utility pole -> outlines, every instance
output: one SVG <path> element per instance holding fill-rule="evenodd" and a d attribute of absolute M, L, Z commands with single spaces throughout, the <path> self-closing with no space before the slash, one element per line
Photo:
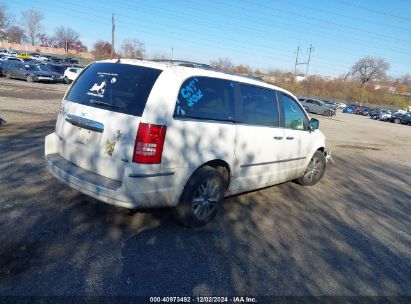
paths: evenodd
<path fill-rule="evenodd" d="M 296 56 L 294 71 L 294 80 L 296 77 L 296 70 L 298 63 L 299 46 L 298 45 Z"/>
<path fill-rule="evenodd" d="M 115 37 L 115 28 L 114 13 L 112 15 L 112 42 L 111 47 L 112 45 L 111 50 L 111 59 L 115 58 L 114 57 L 115 51 L 114 45 Z"/>
<path fill-rule="evenodd" d="M 171 58 L 173 61 L 174 57 L 174 50 L 172 46 L 171 48 Z"/>
<path fill-rule="evenodd" d="M 311 43 L 309 50 L 309 54 L 306 70 L 305 76 L 307 79 L 309 65 L 310 63 L 311 56 L 311 52 L 315 50 L 313 48 Z"/>
<path fill-rule="evenodd" d="M 305 75 L 306 79 L 308 74 L 308 69 L 310 62 L 311 58 L 311 54 L 314 50 L 313 46 L 311 44 L 310 47 L 308 50 L 309 51 L 308 60 L 307 62 L 298 62 L 299 51 L 299 47 L 298 45 L 296 58 L 295 62 L 294 73 L 294 79 L 296 78 L 297 66 L 298 65 L 306 65 L 306 70 Z"/>

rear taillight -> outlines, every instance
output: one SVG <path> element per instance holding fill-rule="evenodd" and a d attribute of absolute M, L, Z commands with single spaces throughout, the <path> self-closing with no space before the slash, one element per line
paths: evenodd
<path fill-rule="evenodd" d="M 162 154 L 165 138 L 167 127 L 163 125 L 156 125 L 152 124 L 140 123 L 137 133 L 134 150 L 133 162 L 137 163 L 148 164 L 157 164 L 161 163 Z"/>

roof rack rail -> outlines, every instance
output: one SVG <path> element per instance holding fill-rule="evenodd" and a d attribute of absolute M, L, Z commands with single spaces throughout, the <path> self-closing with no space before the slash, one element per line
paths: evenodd
<path fill-rule="evenodd" d="M 161 62 L 175 64 L 181 66 L 197 68 L 201 68 L 210 69 L 212 68 L 207 64 L 194 62 L 182 60 L 161 59 L 152 59 L 151 61 L 157 62 Z"/>

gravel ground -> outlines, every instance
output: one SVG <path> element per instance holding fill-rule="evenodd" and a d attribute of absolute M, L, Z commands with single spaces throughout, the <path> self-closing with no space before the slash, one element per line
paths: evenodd
<path fill-rule="evenodd" d="M 374 121 L 365 117 L 339 113 L 335 118 L 320 117 L 320 128 L 326 135 L 337 165 L 329 168 L 323 181 L 314 187 L 302 187 L 292 182 L 228 198 L 222 210 L 213 223 L 199 229 L 186 229 L 177 224 L 166 209 L 134 212 L 101 203 L 65 186 L 47 172 L 43 155 L 44 136 L 53 131 L 57 109 L 67 85 L 35 84 L 0 78 L 0 116 L 8 121 L 0 130 L 0 295 L 212 295 L 387 295 L 411 295 L 411 177 L 411 127 Z"/>

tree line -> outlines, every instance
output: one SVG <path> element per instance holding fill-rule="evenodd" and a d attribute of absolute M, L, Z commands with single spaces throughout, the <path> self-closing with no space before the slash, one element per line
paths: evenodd
<path fill-rule="evenodd" d="M 211 68 L 230 73 L 235 73 L 260 78 L 270 83 L 284 88 L 292 92 L 296 95 L 310 97 L 357 103 L 393 106 L 399 108 L 404 108 L 411 104 L 411 75 L 407 74 L 397 77 L 391 77 L 387 75 L 390 65 L 385 59 L 366 56 L 357 61 L 343 74 L 337 77 L 329 78 L 318 75 L 311 75 L 301 81 L 296 81 L 296 76 L 293 72 L 277 69 L 268 69 L 262 72 L 258 69 L 253 70 L 250 66 L 241 64 L 236 66 L 229 58 L 221 58 L 211 61 Z"/>
<path fill-rule="evenodd" d="M 79 32 L 67 26 L 60 26 L 54 29 L 54 33 L 50 35 L 45 32 L 43 24 L 45 17 L 42 12 L 32 9 L 23 10 L 18 18 L 8 13 L 7 5 L 0 3 L 0 41 L 6 41 L 19 44 L 26 43 L 43 47 L 64 48 L 66 51 L 73 50 L 80 52 L 88 52 L 87 46 L 81 41 Z M 111 54 L 112 49 L 111 42 L 99 40 L 95 42 L 91 51 L 96 59 L 103 59 L 110 58 L 112 55 L 130 58 L 137 58 L 141 59 L 146 57 L 145 48 L 145 44 L 136 39 L 126 39 L 121 43 L 118 54 Z"/>

